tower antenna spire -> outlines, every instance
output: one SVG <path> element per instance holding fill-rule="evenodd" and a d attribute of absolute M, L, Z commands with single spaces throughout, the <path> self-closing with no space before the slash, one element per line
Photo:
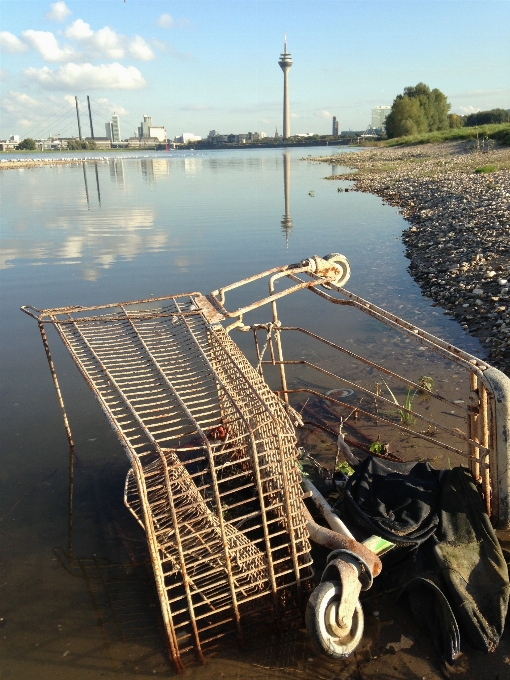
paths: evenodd
<path fill-rule="evenodd" d="M 284 90 L 283 113 L 283 140 L 290 138 L 290 110 L 289 103 L 288 80 L 288 73 L 293 63 L 291 56 L 287 51 L 287 40 L 286 33 L 284 33 L 284 52 L 280 55 L 280 59 L 278 63 L 282 70 L 284 75 Z"/>

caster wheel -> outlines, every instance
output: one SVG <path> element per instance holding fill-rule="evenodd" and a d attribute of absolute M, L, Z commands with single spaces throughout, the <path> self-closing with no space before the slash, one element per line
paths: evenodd
<path fill-rule="evenodd" d="M 363 611 L 359 600 L 357 601 L 352 619 L 351 628 L 349 633 L 339 629 L 336 621 L 342 587 L 340 581 L 327 581 L 319 585 L 313 592 L 308 602 L 305 617 L 307 632 L 312 641 L 322 654 L 333 659 L 339 659 L 347 657 L 356 649 L 363 635 L 364 623 Z"/>

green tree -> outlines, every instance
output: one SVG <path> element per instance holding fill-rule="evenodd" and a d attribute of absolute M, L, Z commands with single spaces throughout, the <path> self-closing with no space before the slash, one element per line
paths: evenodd
<path fill-rule="evenodd" d="M 26 138 L 20 142 L 17 148 L 20 150 L 35 150 L 36 148 L 36 142 L 31 138 Z"/>
<path fill-rule="evenodd" d="M 510 113 L 504 109 L 499 108 L 486 111 L 482 111 L 467 115 L 465 125 L 469 127 L 474 126 L 488 124 L 505 123 L 510 121 Z"/>
<path fill-rule="evenodd" d="M 464 119 L 462 116 L 452 113 L 454 114 L 448 114 L 449 120 L 449 127 L 452 128 L 460 128 L 464 126 Z"/>
<path fill-rule="evenodd" d="M 83 140 L 76 139 L 72 140 L 69 140 L 67 144 L 67 150 L 93 150 L 97 148 L 97 144 L 96 144 L 95 140 Z"/>
<path fill-rule="evenodd" d="M 418 83 L 417 85 L 404 88 L 404 93 L 397 95 L 393 103 L 391 111 L 386 120 L 386 130 L 389 138 L 417 134 L 426 132 L 446 129 L 450 126 L 449 113 L 450 106 L 445 95 L 436 88 L 432 90 L 424 83 Z"/>

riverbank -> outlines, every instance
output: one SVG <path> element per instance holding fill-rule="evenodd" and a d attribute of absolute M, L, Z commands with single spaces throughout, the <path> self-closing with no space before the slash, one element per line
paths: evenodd
<path fill-rule="evenodd" d="M 325 178 L 332 180 L 353 180 L 352 190 L 377 194 L 387 203 L 397 207 L 411 226 L 403 234 L 402 239 L 410 262 L 409 271 L 424 293 L 445 309 L 445 313 L 457 319 L 465 329 L 480 339 L 486 348 L 491 363 L 510 376 L 510 148 L 496 148 L 484 152 L 476 151 L 472 141 L 431 144 L 424 147 L 399 147 L 344 154 L 339 159 L 339 164 L 358 170 L 349 174 L 335 175 Z M 304 160 L 332 163 L 332 156 Z"/>

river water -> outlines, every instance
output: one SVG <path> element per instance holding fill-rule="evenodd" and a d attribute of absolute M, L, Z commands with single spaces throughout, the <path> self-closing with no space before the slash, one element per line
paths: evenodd
<path fill-rule="evenodd" d="M 189 291 L 206 292 L 270 267 L 298 261 L 313 254 L 344 253 L 352 265 L 348 289 L 479 356 L 484 354 L 478 343 L 425 298 L 408 274 L 400 236 L 406 224 L 398 213 L 375 196 L 336 190 L 350 183 L 324 181 L 323 176 L 342 171 L 333 157 L 331 166 L 301 161 L 309 150 L 248 149 L 231 151 L 153 153 L 108 157 L 84 164 L 1 171 L 0 180 L 2 198 L 1 315 L 2 385 L 1 389 L 2 431 L 0 518 L 0 677 L 14 680 L 113 677 L 155 677 L 174 674 L 165 652 L 150 575 L 141 566 L 145 539 L 123 505 L 123 486 L 128 463 L 112 431 L 64 350 L 49 330 L 50 341 L 76 444 L 72 528 L 69 515 L 68 452 L 59 409 L 36 323 L 18 310 L 23 303 L 42 308 L 75 304 L 90 305 Z M 297 658 L 310 659 L 306 643 L 273 639 L 263 657 L 220 651 L 210 667 L 190 670 L 191 677 L 281 678 Z M 322 326 L 326 335 L 352 342 L 367 333 L 367 326 L 354 319 L 340 328 L 327 314 L 317 312 L 317 297 L 307 294 L 312 299 L 289 307 L 291 315 Z M 313 147 L 311 155 L 338 154 L 343 150 Z M 389 363 L 398 368 L 399 354 L 391 349 Z M 327 664 L 320 670 L 323 677 L 336 677 Z"/>

